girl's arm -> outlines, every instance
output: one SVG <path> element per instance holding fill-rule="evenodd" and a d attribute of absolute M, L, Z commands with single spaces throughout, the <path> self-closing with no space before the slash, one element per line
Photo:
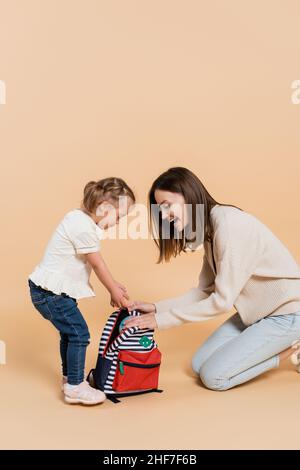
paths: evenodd
<path fill-rule="evenodd" d="M 89 253 L 85 255 L 88 262 L 91 266 L 96 275 L 100 281 L 109 292 L 111 296 L 111 303 L 118 307 L 127 307 L 129 303 L 129 298 L 125 288 L 120 284 L 114 280 L 104 260 L 99 252 L 95 252 L 93 253 Z"/>

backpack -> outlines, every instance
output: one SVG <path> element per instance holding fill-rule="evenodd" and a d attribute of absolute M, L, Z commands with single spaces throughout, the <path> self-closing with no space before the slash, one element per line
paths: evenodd
<path fill-rule="evenodd" d="M 116 403 L 121 401 L 117 398 L 151 392 L 163 392 L 158 387 L 158 383 L 161 360 L 161 354 L 153 337 L 154 333 L 154 329 L 141 329 L 135 327 L 120 329 L 121 323 L 127 316 L 138 316 L 142 314 L 138 311 L 134 310 L 129 312 L 127 309 L 121 309 L 112 313 L 107 320 L 101 337 L 98 357 L 95 369 L 92 369 L 88 375 L 87 379 L 91 386 L 101 390 L 106 394 L 107 398 Z"/>

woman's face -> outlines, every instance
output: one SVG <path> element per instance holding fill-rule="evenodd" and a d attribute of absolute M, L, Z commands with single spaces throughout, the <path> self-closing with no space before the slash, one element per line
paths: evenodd
<path fill-rule="evenodd" d="M 162 190 L 155 190 L 154 194 L 156 202 L 160 207 L 163 219 L 166 219 L 170 222 L 174 221 L 174 226 L 177 231 L 181 232 L 188 223 L 188 213 L 183 195 L 179 193 L 173 193 L 168 191 Z"/>

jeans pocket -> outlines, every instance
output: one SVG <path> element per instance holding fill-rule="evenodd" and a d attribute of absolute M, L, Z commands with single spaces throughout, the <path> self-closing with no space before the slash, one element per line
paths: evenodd
<path fill-rule="evenodd" d="M 71 310 L 78 305 L 76 299 L 74 299 L 64 294 L 60 294 L 62 295 L 54 295 L 52 301 L 59 312 L 64 313 L 65 313 Z"/>
<path fill-rule="evenodd" d="M 278 328 L 286 334 L 287 333 L 291 330 L 293 329 L 296 318 L 294 314 L 285 314 L 281 315 L 274 315 L 267 318 L 271 319 L 275 323 Z"/>

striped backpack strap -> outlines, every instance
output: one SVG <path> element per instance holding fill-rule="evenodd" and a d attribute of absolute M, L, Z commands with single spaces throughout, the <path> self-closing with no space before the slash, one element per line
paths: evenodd
<path fill-rule="evenodd" d="M 100 355 L 104 355 L 115 326 L 120 313 L 120 311 L 115 311 L 109 316 L 103 329 L 102 335 L 100 340 L 99 349 L 99 353 Z"/>

